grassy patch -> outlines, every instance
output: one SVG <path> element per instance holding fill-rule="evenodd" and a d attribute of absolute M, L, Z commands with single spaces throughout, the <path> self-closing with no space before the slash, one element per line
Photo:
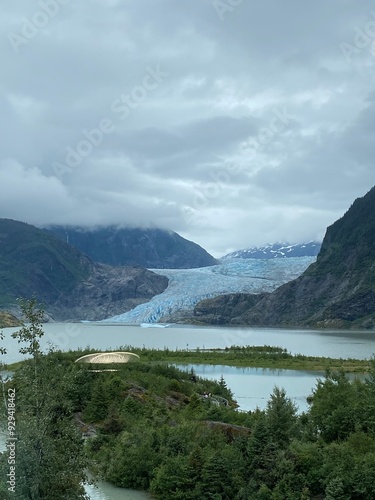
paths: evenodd
<path fill-rule="evenodd" d="M 300 370 L 309 371 L 342 371 L 350 373 L 367 373 L 370 368 L 370 360 L 348 359 L 307 356 L 299 354 L 293 355 L 283 348 L 272 346 L 234 346 L 225 348 L 184 350 L 156 349 L 137 348 L 127 345 L 122 346 L 119 350 L 132 352 L 139 355 L 142 363 L 154 363 L 201 364 L 223 365 L 245 367 Z M 86 349 L 87 350 L 71 351 L 64 353 L 55 353 L 60 357 L 74 361 L 80 356 L 98 351 Z M 13 370 L 20 364 L 16 363 L 7 367 Z"/>

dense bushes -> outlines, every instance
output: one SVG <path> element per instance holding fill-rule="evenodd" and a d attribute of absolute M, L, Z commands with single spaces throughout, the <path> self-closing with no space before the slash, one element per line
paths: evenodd
<path fill-rule="evenodd" d="M 344 373 L 328 373 L 324 380 L 319 381 L 310 400 L 310 410 L 301 416 L 297 414 L 295 406 L 282 389 L 275 388 L 265 411 L 241 412 L 201 397 L 201 392 L 209 389 L 213 393 L 225 389 L 225 381 L 216 383 L 198 379 L 196 383 L 191 381 L 189 375 L 174 368 L 138 364 L 127 367 L 116 375 L 102 374 L 93 382 L 93 396 L 106 377 L 109 387 L 118 387 L 122 395 L 115 406 L 117 421 L 122 425 L 107 427 L 115 409 L 110 405 L 97 437 L 90 442 L 90 452 L 98 463 L 103 477 L 119 486 L 150 490 L 156 498 L 165 500 L 174 499 L 281 499 L 371 499 L 375 497 L 375 421 L 373 410 L 375 406 L 375 386 L 373 380 L 350 382 Z M 171 381 L 186 389 L 185 399 L 169 386 Z"/>
<path fill-rule="evenodd" d="M 44 358 L 51 373 L 59 374 L 60 382 L 66 381 L 63 400 L 87 423 L 94 423 L 98 434 L 88 440 L 86 449 L 100 477 L 120 487 L 149 490 L 157 498 L 165 500 L 184 499 L 245 500 L 249 499 L 292 500 L 323 499 L 375 499 L 375 360 L 371 363 L 372 371 L 366 381 L 350 381 L 343 372 L 327 373 L 325 379 L 318 382 L 310 400 L 310 410 L 300 416 L 284 390 L 275 388 L 264 411 L 238 412 L 232 404 L 232 396 L 223 379 L 216 382 L 202 379 L 171 366 L 147 363 L 128 364 L 116 372 L 93 373 L 86 365 L 73 365 L 74 354 L 51 353 Z M 21 392 L 23 380 L 18 376 L 14 379 Z M 219 395 L 230 402 L 227 407 Z M 204 397 L 204 393 L 211 393 L 213 397 Z"/>

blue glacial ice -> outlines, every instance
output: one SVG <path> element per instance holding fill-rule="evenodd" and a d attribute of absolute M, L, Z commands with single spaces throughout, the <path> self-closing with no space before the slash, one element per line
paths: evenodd
<path fill-rule="evenodd" d="M 265 260 L 261 259 L 228 259 L 217 265 L 209 267 L 193 269 L 153 269 L 154 272 L 168 277 L 169 284 L 166 290 L 161 294 L 154 296 L 149 302 L 142 304 L 127 312 L 104 320 L 106 322 L 132 323 L 136 324 L 147 323 L 151 324 L 156 323 L 162 318 L 171 316 L 179 312 L 192 311 L 195 305 L 201 300 L 228 293 L 255 293 L 270 292 L 285 283 L 299 276 L 309 265 L 315 261 L 315 257 L 298 257 L 294 258 Z"/>

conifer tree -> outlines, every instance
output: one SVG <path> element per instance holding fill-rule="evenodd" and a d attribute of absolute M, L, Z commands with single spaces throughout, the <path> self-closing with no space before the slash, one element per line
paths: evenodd
<path fill-rule="evenodd" d="M 12 335 L 18 342 L 27 343 L 19 352 L 31 356 L 16 373 L 14 379 L 17 394 L 16 405 L 16 430 L 17 434 L 16 461 L 16 500 L 64 500 L 75 500 L 87 498 L 82 484 L 86 481 L 86 470 L 88 465 L 84 452 L 82 440 L 73 421 L 73 408 L 66 394 L 73 381 L 72 372 L 42 352 L 40 341 L 44 334 L 42 326 L 43 310 L 38 308 L 36 300 L 21 301 L 21 308 L 26 321 L 20 330 Z"/>

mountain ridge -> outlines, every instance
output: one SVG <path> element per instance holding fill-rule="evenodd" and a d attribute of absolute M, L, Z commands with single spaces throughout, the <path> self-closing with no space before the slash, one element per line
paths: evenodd
<path fill-rule="evenodd" d="M 182 237 L 177 233 L 167 230 L 155 228 L 122 228 L 115 226 L 109 226 L 89 229 L 77 226 L 52 226 L 46 229 L 62 240 L 67 241 L 95 261 L 100 263 L 118 266 L 125 265 L 139 265 L 143 267 L 154 269 L 171 268 L 182 269 L 204 267 L 218 264 L 218 261 L 205 250 L 197 244 Z"/>
<path fill-rule="evenodd" d="M 284 242 L 279 242 L 256 247 L 252 247 L 232 252 L 222 257 L 222 259 L 235 258 L 243 258 L 245 259 L 250 258 L 261 259 L 284 258 L 296 257 L 317 256 L 320 250 L 321 244 L 318 242 L 313 240 L 305 243 L 296 243 L 292 244 Z"/>
<path fill-rule="evenodd" d="M 195 306 L 194 319 L 202 323 L 258 325 L 263 326 L 304 326 L 346 328 L 375 328 L 375 186 L 366 195 L 355 200 L 346 213 L 327 229 L 320 252 L 315 263 L 311 264 L 300 277 L 280 287 L 270 294 L 249 295 L 239 298 L 236 294 L 218 297 L 214 299 L 203 301 Z"/>
<path fill-rule="evenodd" d="M 121 313 L 149 300 L 155 295 L 164 291 L 168 284 L 168 278 L 139 267 L 112 267 L 96 263 L 77 249 L 47 232 L 25 223 L 8 219 L 0 219 L 0 308 L 15 311 L 17 297 L 30 298 L 34 296 L 43 303 L 48 314 L 52 314 L 53 318 L 59 320 L 67 320 L 84 319 L 97 320 Z"/>

